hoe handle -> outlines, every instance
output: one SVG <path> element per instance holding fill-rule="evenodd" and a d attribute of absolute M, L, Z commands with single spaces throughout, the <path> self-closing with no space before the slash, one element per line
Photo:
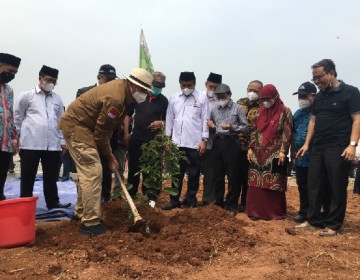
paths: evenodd
<path fill-rule="evenodd" d="M 125 185 L 122 180 L 120 175 L 117 169 L 116 168 L 115 173 L 117 178 L 120 183 L 121 187 L 122 187 L 123 193 L 124 193 L 129 206 L 134 217 L 134 221 L 135 223 L 140 220 L 142 220 L 142 219 L 131 197 Z"/>

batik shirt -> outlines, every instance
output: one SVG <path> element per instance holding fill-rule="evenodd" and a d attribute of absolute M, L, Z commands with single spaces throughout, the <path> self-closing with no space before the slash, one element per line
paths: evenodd
<path fill-rule="evenodd" d="M 260 102 L 256 101 L 252 104 L 250 104 L 250 100 L 247 98 L 243 98 L 239 100 L 238 99 L 237 104 L 241 105 L 244 112 L 246 116 L 248 123 L 248 130 L 245 134 L 245 132 L 241 132 L 239 136 L 241 148 L 243 151 L 247 151 L 249 146 L 250 138 L 250 134 L 255 128 L 256 130 L 256 124 L 255 122 L 258 115 L 259 107 L 259 103 Z"/>
<path fill-rule="evenodd" d="M 16 129 L 14 124 L 13 103 L 13 90 L 9 85 L 5 84 L 1 84 L 0 103 L 0 137 L 1 151 L 6 152 L 12 153 L 14 152 L 13 148 L 13 144 L 17 144 L 17 136 Z"/>
<path fill-rule="evenodd" d="M 295 152 L 297 152 L 302 147 L 305 142 L 308 129 L 308 125 L 310 120 L 311 115 L 310 110 L 306 110 L 300 109 L 295 112 L 295 113 L 293 117 L 293 136 Z M 308 167 L 309 165 L 310 152 L 308 150 L 304 155 L 304 156 L 300 158 L 295 160 L 295 165 L 299 167 Z"/>

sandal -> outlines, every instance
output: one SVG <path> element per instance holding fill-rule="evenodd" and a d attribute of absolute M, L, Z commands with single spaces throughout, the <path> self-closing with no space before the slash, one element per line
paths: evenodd
<path fill-rule="evenodd" d="M 324 237 L 328 237 L 335 236 L 337 235 L 337 231 L 335 230 L 333 230 L 329 228 L 325 228 L 319 235 L 319 236 Z"/>
<path fill-rule="evenodd" d="M 305 222 L 299 225 L 295 225 L 294 228 L 294 229 L 301 230 L 315 230 L 315 227 L 308 223 L 309 222 Z"/>

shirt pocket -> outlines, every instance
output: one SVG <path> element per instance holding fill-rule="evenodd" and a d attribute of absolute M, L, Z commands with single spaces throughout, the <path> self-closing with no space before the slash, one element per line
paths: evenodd
<path fill-rule="evenodd" d="M 59 105 L 55 103 L 50 103 L 50 105 L 48 111 L 49 116 L 56 119 L 59 114 L 60 110 L 60 105 Z"/>

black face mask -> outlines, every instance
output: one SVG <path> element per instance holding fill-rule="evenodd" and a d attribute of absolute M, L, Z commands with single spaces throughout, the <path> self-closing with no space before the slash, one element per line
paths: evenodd
<path fill-rule="evenodd" d="M 0 79 L 1 83 L 8 83 L 14 79 L 15 78 L 15 74 L 8 72 L 4 72 L 6 71 L 0 73 Z"/>

